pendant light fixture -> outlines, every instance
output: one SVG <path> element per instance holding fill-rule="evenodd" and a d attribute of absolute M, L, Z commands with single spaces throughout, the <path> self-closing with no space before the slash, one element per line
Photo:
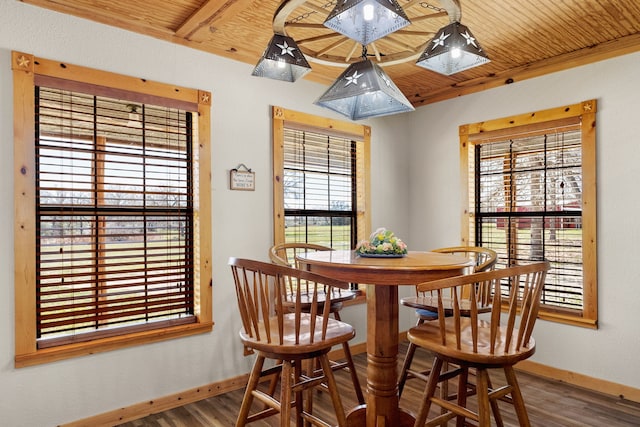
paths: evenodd
<path fill-rule="evenodd" d="M 338 4 L 328 16 L 324 22 L 325 26 L 352 39 L 365 46 L 377 40 L 410 24 L 409 19 L 402 8 L 396 0 L 338 0 Z"/>
<path fill-rule="evenodd" d="M 323 95 L 316 100 L 314 104 L 333 110 L 353 120 L 358 120 L 371 117 L 382 116 L 415 110 L 413 106 L 382 69 L 381 67 L 367 59 L 365 46 L 363 48 L 363 60 L 352 64 L 345 70 Z"/>
<path fill-rule="evenodd" d="M 323 22 L 323 26 L 353 40 L 363 48 L 363 60 L 351 64 L 314 104 L 330 109 L 353 120 L 382 116 L 415 110 L 413 106 L 380 66 L 367 58 L 366 47 L 377 40 L 405 27 L 411 22 L 397 0 L 337 0 L 336 5 Z M 253 71 L 252 75 L 292 82 L 305 75 L 311 68 L 304 55 L 292 37 L 287 36 L 286 27 L 319 29 L 317 22 L 303 23 L 298 21 L 330 8 L 334 2 L 327 3 L 321 8 L 305 4 L 310 0 L 282 0 L 274 15 L 272 26 L 274 35 Z M 460 0 L 439 0 L 442 6 L 438 11 L 449 15 L 449 24 L 439 30 L 418 59 L 417 65 L 446 75 L 450 75 L 490 61 L 469 29 L 460 23 L 461 15 Z M 328 48 L 321 55 L 308 47 L 310 43 L 336 36 L 324 34 L 300 39 L 307 55 L 321 63 L 331 62 L 332 56 L 327 54 Z M 404 60 L 413 60 L 422 47 L 407 51 L 411 54 L 404 57 L 382 52 L 374 43 L 377 61 L 388 64 Z M 288 16 L 303 5 L 313 10 L 292 18 Z M 378 43 L 387 50 L 389 44 L 400 44 L 391 38 L 387 43 Z M 345 58 L 345 62 L 351 62 L 355 46 Z M 342 39 L 332 44 L 331 48 L 339 46 L 346 40 Z M 418 2 L 412 0 L 404 7 L 414 7 Z M 419 33 L 415 31 L 406 31 L 403 35 Z M 432 17 L 436 15 L 413 18 L 417 23 L 419 18 Z M 392 60 L 383 61 L 385 57 Z"/>
<path fill-rule="evenodd" d="M 449 6 L 447 11 L 450 18 L 450 23 L 439 30 L 418 59 L 415 65 L 446 75 L 450 75 L 490 62 L 490 60 L 468 28 L 460 23 L 461 13 L 459 2 L 455 0 L 450 0 L 444 3 Z"/>
<path fill-rule="evenodd" d="M 274 34 L 263 54 L 252 72 L 253 76 L 263 77 L 290 82 L 294 82 L 312 69 L 296 43 L 292 38 L 281 34 Z"/>

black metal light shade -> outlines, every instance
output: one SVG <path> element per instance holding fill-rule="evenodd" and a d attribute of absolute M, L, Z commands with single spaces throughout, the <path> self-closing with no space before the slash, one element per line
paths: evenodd
<path fill-rule="evenodd" d="M 259 61 L 253 70 L 252 75 L 262 77 L 291 82 L 295 81 L 311 70 L 311 67 L 293 39 L 287 36 L 279 34 L 275 34 L 272 38 Z"/>
<path fill-rule="evenodd" d="M 358 120 L 371 117 L 381 116 L 410 111 L 415 109 L 404 95 L 378 65 L 367 59 L 350 65 L 321 97 L 316 100 L 314 104 L 330 109 L 348 117 L 353 120 Z"/>
<path fill-rule="evenodd" d="M 418 59 L 416 65 L 445 75 L 449 75 L 481 65 L 490 62 L 490 60 L 482 49 L 477 41 L 467 27 L 457 22 L 453 22 L 439 30 L 435 36 L 427 45 L 426 49 Z"/>
<path fill-rule="evenodd" d="M 327 17 L 324 23 L 325 26 L 354 40 L 365 46 L 384 36 L 400 29 L 410 24 L 408 17 L 396 0 L 339 0 L 337 5 Z"/>

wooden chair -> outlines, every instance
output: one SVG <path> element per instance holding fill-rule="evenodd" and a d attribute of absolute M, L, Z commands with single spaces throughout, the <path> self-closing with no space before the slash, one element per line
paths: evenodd
<path fill-rule="evenodd" d="M 520 426 L 529 426 L 527 412 L 513 368 L 516 363 L 533 355 L 535 351 L 535 342 L 532 335 L 538 312 L 546 274 L 550 267 L 549 261 L 448 278 L 419 284 L 417 289 L 422 292 L 432 290 L 436 292 L 438 321 L 426 322 L 409 330 L 408 338 L 411 343 L 434 353 L 435 357 L 415 426 L 436 426 L 456 417 L 458 426 L 465 425 L 466 419 L 474 420 L 481 427 L 491 427 L 491 413 L 493 412 L 496 424 L 503 425 L 496 399 L 505 400 L 513 404 Z M 439 382 L 456 376 L 458 381 L 457 403 L 434 395 Z M 475 284 L 481 284 L 492 298 L 490 313 L 480 314 L 474 297 Z M 467 406 L 467 379 L 470 367 L 476 369 L 476 385 L 477 411 L 471 411 Z M 503 368 L 508 385 L 495 389 L 491 386 L 488 369 Z M 432 403 L 444 409 L 442 414 L 425 423 Z M 456 366 L 455 372 L 443 372 L 443 364 L 446 360 Z M 462 305 L 467 300 L 471 300 L 466 317 L 461 314 L 467 308 Z M 471 299 L 461 296 L 468 289 L 472 294 Z M 447 310 L 452 310 L 452 316 L 444 316 Z"/>
<path fill-rule="evenodd" d="M 319 244 L 298 243 L 285 243 L 271 247 L 269 251 L 269 255 L 272 262 L 276 264 L 298 268 L 298 264 L 296 260 L 296 255 L 318 251 L 328 251 L 333 249 Z M 348 342 L 343 342 L 342 347 L 344 355 L 344 361 L 331 360 L 331 364 L 334 371 L 341 369 L 347 370 L 350 374 L 354 389 L 355 394 L 359 404 L 365 404 L 365 399 L 359 381 Z M 333 293 L 331 297 L 330 310 L 336 320 L 341 321 L 340 312 L 343 306 L 343 302 L 354 299 L 357 295 L 355 291 L 338 288 L 334 288 Z M 325 302 L 325 290 L 322 288 L 318 294 L 318 299 L 317 303 L 322 306 Z M 310 311 L 310 301 L 304 299 L 304 292 L 303 295 L 302 306 L 303 311 Z M 295 289 L 288 289 L 285 293 L 285 298 L 290 301 L 295 293 Z"/>
<path fill-rule="evenodd" d="M 453 254 L 465 256 L 473 260 L 474 262 L 473 272 L 479 272 L 492 270 L 497 262 L 497 253 L 491 249 L 480 247 L 461 247 L 450 247 L 435 249 L 431 251 L 435 252 Z M 423 292 L 419 292 L 416 287 L 416 296 L 401 298 L 401 304 L 415 309 L 418 320 L 416 326 L 419 326 L 427 321 L 435 320 L 438 318 L 437 307 L 437 299 L 435 294 L 431 291 Z M 403 390 L 407 380 L 415 378 L 427 381 L 430 370 L 414 370 L 411 367 L 417 348 L 413 343 L 409 343 L 401 371 L 399 382 L 399 395 L 402 395 Z M 485 312 L 490 310 L 490 301 L 487 294 L 480 289 L 476 289 L 477 304 L 479 312 Z M 470 302 L 468 299 L 461 303 L 462 315 L 468 315 Z M 451 307 L 445 310 L 445 315 L 449 316 L 453 313 Z M 468 289 L 464 296 L 470 296 Z"/>
<path fill-rule="evenodd" d="M 238 305 L 243 326 L 240 332 L 240 338 L 246 349 L 257 354 L 248 382 L 236 423 L 236 427 L 280 413 L 280 427 L 289 426 L 293 415 L 297 426 L 311 424 L 324 426 L 329 425 L 312 413 L 313 388 L 326 383 L 336 415 L 338 426 L 346 425 L 345 414 L 327 354 L 332 347 L 348 341 L 356 335 L 353 327 L 330 316 L 332 288 L 348 289 L 348 283 L 320 276 L 309 272 L 278 265 L 245 259 L 230 258 L 229 262 L 234 278 Z M 294 297 L 295 307 L 288 306 L 283 294 L 284 283 L 291 281 L 300 284 L 309 284 L 310 295 L 302 296 L 303 286 L 298 286 Z M 280 375 L 280 391 L 279 398 L 258 388 L 261 378 L 275 375 Z M 308 298 L 317 303 L 320 289 L 327 289 L 325 304 L 311 304 L 308 311 L 303 311 L 301 300 Z M 309 367 L 314 359 L 319 360 L 322 369 L 320 374 L 309 373 Z M 254 398 L 263 403 L 264 407 L 250 414 Z M 266 358 L 278 361 L 274 367 L 263 369 Z"/>

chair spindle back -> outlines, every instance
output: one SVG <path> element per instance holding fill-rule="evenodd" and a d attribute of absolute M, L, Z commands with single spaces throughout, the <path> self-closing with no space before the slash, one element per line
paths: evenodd
<path fill-rule="evenodd" d="M 290 345 L 309 345 L 326 338 L 327 332 L 327 321 L 329 317 L 332 292 L 327 292 L 323 296 L 325 304 L 318 304 L 318 290 L 337 288 L 348 289 L 349 284 L 309 272 L 271 263 L 235 258 L 230 258 L 229 262 L 235 282 L 237 301 L 245 334 L 255 341 L 283 346 Z M 293 326 L 294 335 L 284 334 L 287 326 Z M 286 288 L 292 290 L 293 294 L 285 297 Z"/>
<path fill-rule="evenodd" d="M 443 346 L 451 346 L 455 340 L 456 349 L 465 352 L 480 353 L 479 346 L 489 350 L 489 354 L 507 354 L 518 351 L 529 344 L 539 309 L 546 273 L 551 265 L 546 261 L 532 264 L 442 279 L 417 285 L 418 292 L 436 292 L 438 312 L 439 338 Z M 478 311 L 477 289 L 482 289 L 491 299 L 491 312 L 484 315 Z M 453 321 L 447 319 L 444 314 L 453 311 Z M 462 298 L 462 292 L 471 292 L 470 298 Z"/>

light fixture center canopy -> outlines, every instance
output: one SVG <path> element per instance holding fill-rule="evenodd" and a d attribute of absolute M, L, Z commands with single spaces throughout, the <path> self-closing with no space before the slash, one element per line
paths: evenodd
<path fill-rule="evenodd" d="M 365 46 L 377 40 L 410 24 L 409 19 L 396 0 L 345 0 L 340 2 L 326 18 L 324 25 L 329 28 L 352 39 Z"/>

